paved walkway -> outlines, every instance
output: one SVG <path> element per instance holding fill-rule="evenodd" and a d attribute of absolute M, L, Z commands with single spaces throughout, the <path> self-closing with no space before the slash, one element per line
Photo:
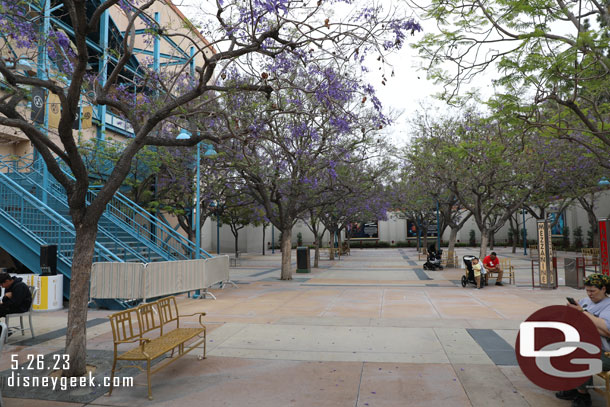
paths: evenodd
<path fill-rule="evenodd" d="M 351 406 L 570 406 L 527 381 L 517 365 L 513 349 L 519 324 L 538 308 L 553 304 L 564 304 L 566 296 L 581 298 L 585 292 L 565 287 L 548 291 L 532 290 L 529 258 L 500 249 L 498 255 L 511 257 L 516 269 L 516 285 L 502 287 L 490 286 L 481 291 L 458 284 L 464 270 L 423 271 L 414 248 L 353 250 L 350 255 L 331 262 L 324 253 L 319 267 L 309 274 L 294 274 L 292 281 L 279 281 L 280 255 L 244 255 L 240 266 L 231 270 L 231 277 L 239 287 L 213 291 L 218 299 L 195 300 L 182 296 L 178 302 L 182 313 L 205 310 L 208 329 L 208 359 L 201 361 L 190 354 L 153 376 L 153 401 L 146 400 L 146 375 L 135 374 L 135 387 L 118 388 L 111 397 L 104 396 L 105 388 L 84 388 L 62 391 L 8 386 L 6 376 L 2 384 L 5 406 L 61 407 L 76 406 L 263 406 Z M 32 340 L 17 334 L 10 337 L 0 360 L 0 375 L 10 376 L 11 355 L 17 354 L 21 363 L 31 354 L 45 354 L 63 351 L 67 311 L 37 314 L 35 321 L 38 337 Z M 89 358 L 97 367 L 97 376 L 107 375 L 112 358 L 112 335 L 106 317 L 110 311 L 91 310 L 89 314 L 88 345 Z M 459 249 L 458 254 L 478 254 L 473 249 Z M 605 406 L 601 398 L 594 394 L 594 405 Z"/>

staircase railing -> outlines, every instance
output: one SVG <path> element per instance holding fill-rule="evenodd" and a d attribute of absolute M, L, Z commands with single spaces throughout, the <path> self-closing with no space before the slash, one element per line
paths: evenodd
<path fill-rule="evenodd" d="M 38 179 L 32 178 L 32 175 L 42 176 L 33 166 L 18 168 L 17 166 L 9 165 L 0 157 L 0 172 L 9 173 L 14 177 L 18 177 L 21 181 L 28 181 L 35 184 L 29 192 L 29 193 L 41 201 L 44 192 L 46 192 L 46 203 L 55 213 L 59 210 L 69 213 L 69 208 L 63 187 L 53 178 L 47 183 L 47 189 L 43 188 Z M 105 243 L 101 245 L 108 249 L 123 261 L 138 261 L 145 262 L 148 260 L 129 245 L 117 238 L 116 234 L 102 227 L 98 227 L 98 239 L 103 239 Z M 58 215 L 63 219 L 67 221 L 67 219 L 59 213 Z M 25 173 L 24 169 L 31 169 Z"/>
<path fill-rule="evenodd" d="M 197 249 L 196 244 L 183 236 L 166 223 L 157 218 L 117 191 L 111 200 L 107 205 L 105 213 L 112 220 L 122 225 L 124 230 L 130 233 L 150 249 L 155 251 L 168 260 L 177 259 L 191 259 L 196 257 Z M 29 157 L 13 157 L 10 165 L 6 164 L 0 171 L 7 171 L 32 172 L 42 178 L 42 162 Z M 49 191 L 57 197 L 65 198 L 64 188 L 50 175 L 49 180 Z M 101 186 L 91 186 L 87 196 L 87 201 L 92 202 Z M 199 258 L 209 258 L 214 257 L 203 249 L 199 248 Z M 64 168 L 64 172 L 73 179 L 72 175 Z M 0 160 L 6 161 L 1 155 Z"/>
<path fill-rule="evenodd" d="M 197 249 L 195 243 L 187 239 L 164 222 L 151 214 L 120 193 L 117 192 L 108 204 L 106 209 L 110 216 L 132 228 L 136 231 L 138 235 L 156 244 L 173 257 L 177 259 L 193 259 Z M 101 189 L 101 186 L 91 186 L 88 193 L 92 200 L 96 194 L 95 191 Z M 200 248 L 199 250 L 200 258 L 210 258 L 214 257 L 204 250 Z"/>
<path fill-rule="evenodd" d="M 40 244 L 53 244 L 58 246 L 58 259 L 71 266 L 74 252 L 74 246 L 76 238 L 76 233 L 72 223 L 57 213 L 47 205 L 33 196 L 5 174 L 0 171 L 0 210 L 5 220 L 26 231 Z M 108 261 L 121 262 L 123 261 L 108 249 L 96 242 L 95 247 L 94 261 Z M 39 252 L 39 247 L 31 247 L 35 252 Z"/>

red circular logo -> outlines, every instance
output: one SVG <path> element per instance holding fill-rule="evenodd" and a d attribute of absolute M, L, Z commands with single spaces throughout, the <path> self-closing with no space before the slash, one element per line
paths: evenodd
<path fill-rule="evenodd" d="M 583 313 L 567 306 L 556 305 L 543 308 L 532 314 L 525 322 L 521 324 L 515 347 L 518 363 L 524 374 L 535 384 L 543 388 L 554 391 L 574 389 L 582 384 L 593 374 L 601 371 L 601 337 L 592 321 Z"/>

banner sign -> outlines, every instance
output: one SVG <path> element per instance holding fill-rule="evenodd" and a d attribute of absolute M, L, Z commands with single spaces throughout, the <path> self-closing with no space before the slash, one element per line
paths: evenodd
<path fill-rule="evenodd" d="M 565 223 L 565 217 L 563 212 L 559 213 L 560 212 L 554 212 L 549 214 L 549 220 L 551 224 L 556 223 L 552 227 L 552 236 L 554 237 L 559 236 L 563 236 Z"/>
<path fill-rule="evenodd" d="M 552 260 L 551 223 L 547 220 L 537 222 L 538 247 L 539 253 L 539 271 L 540 287 L 544 289 L 553 289 L 555 286 L 555 277 Z"/>
<path fill-rule="evenodd" d="M 44 124 L 46 99 L 45 89 L 38 87 L 34 87 L 32 90 L 31 115 L 31 119 L 35 122 L 40 124 Z"/>
<path fill-rule="evenodd" d="M 351 226 L 351 239 L 367 239 L 369 238 L 374 239 L 378 239 L 378 221 L 373 221 L 369 222 L 352 222 L 350 226 Z"/>

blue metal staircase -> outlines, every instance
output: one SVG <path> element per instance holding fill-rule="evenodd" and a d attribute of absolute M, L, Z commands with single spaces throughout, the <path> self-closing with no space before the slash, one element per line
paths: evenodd
<path fill-rule="evenodd" d="M 69 297 L 69 282 L 75 235 L 64 189 L 52 176 L 43 177 L 42 163 L 26 158 L 4 157 L 0 156 L 0 245 L 18 260 L 31 270 L 38 271 L 40 246 L 46 244 L 58 244 L 58 271 L 66 276 L 64 293 Z M 99 222 L 94 261 L 143 262 L 166 261 L 196 258 L 196 245 L 178 233 L 171 227 L 131 201 L 120 193 L 116 193 Z M 93 187 L 88 194 L 88 201 L 93 200 L 99 188 Z M 208 258 L 213 256 L 199 248 L 199 258 Z"/>

